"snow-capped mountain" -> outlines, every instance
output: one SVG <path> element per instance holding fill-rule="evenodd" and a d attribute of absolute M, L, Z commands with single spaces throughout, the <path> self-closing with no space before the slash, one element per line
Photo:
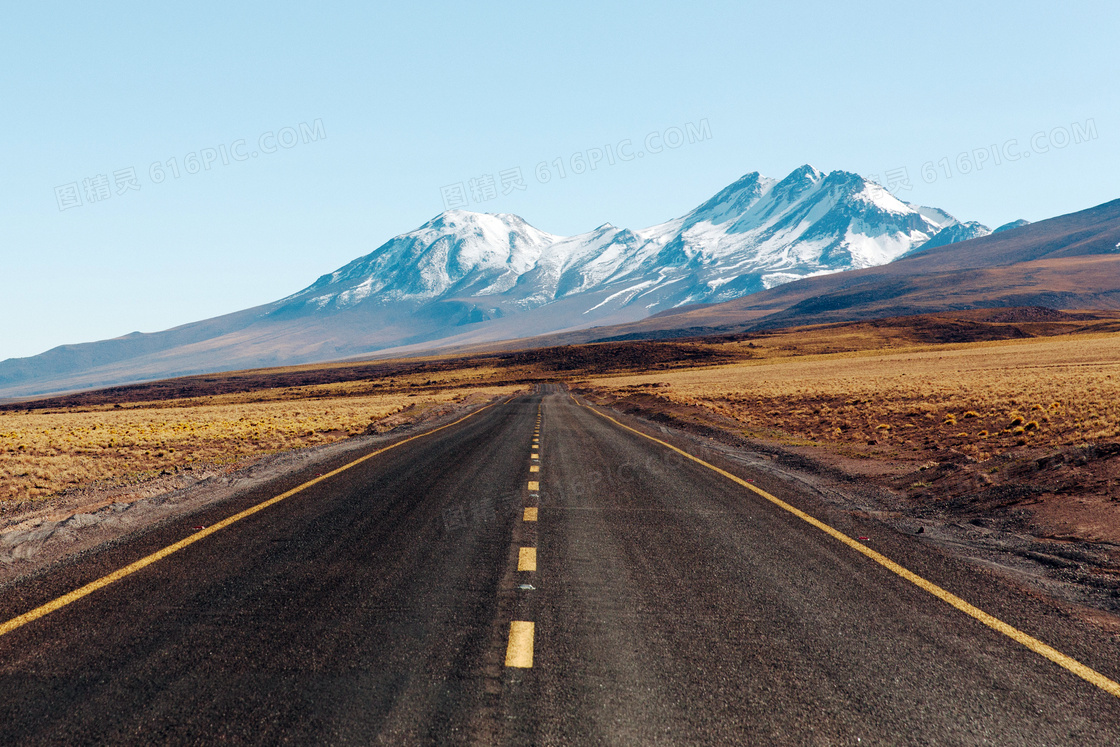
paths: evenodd
<path fill-rule="evenodd" d="M 930 240 L 908 251 L 895 259 L 899 259 L 912 256 L 931 248 L 948 245 L 986 236 L 1029 225 L 1029 221 L 1020 219 L 1004 224 L 994 229 L 990 229 L 986 226 L 974 221 L 960 223 L 940 211 L 936 211 L 948 218 L 951 222 L 947 225 Z M 929 208 L 920 208 L 924 211 L 929 211 Z"/>
<path fill-rule="evenodd" d="M 0 395 L 24 394 L 202 372 L 333 360 L 376 353 L 404 353 L 635 321 L 679 306 L 726 301 L 797 279 L 888 263 L 959 223 L 940 209 L 902 203 L 879 185 L 847 171 L 822 172 L 805 165 L 779 181 L 750 172 L 680 218 L 633 231 L 607 224 L 575 236 L 550 235 L 514 215 L 447 211 L 413 231 L 398 236 L 293 295 L 270 304 L 156 333 L 136 333 L 112 340 L 57 348 L 34 358 L 0 362 Z"/>
<path fill-rule="evenodd" d="M 562 238 L 536 229 L 517 216 L 506 214 L 485 214 L 453 210 L 441 214 L 418 229 L 392 239 L 370 254 L 318 279 L 312 286 L 282 302 L 297 301 L 322 309 L 327 306 L 345 308 L 371 299 L 379 303 L 428 300 L 450 296 L 491 296 L 509 292 L 522 276 L 535 269 L 548 249 Z"/>
<path fill-rule="evenodd" d="M 910 250 L 899 257 L 911 256 L 925 250 L 939 246 L 943 246 L 989 235 L 993 231 L 986 226 L 974 221 L 962 223 L 955 223 L 944 228 L 928 241 Z"/>
<path fill-rule="evenodd" d="M 550 304 L 564 298 L 610 289 L 606 297 L 589 298 L 584 313 L 635 306 L 640 317 L 679 305 L 723 301 L 807 276 L 884 264 L 927 242 L 945 230 L 960 232 L 978 224 L 962 224 L 938 209 L 916 207 L 900 201 L 880 186 L 850 172 L 835 171 L 827 175 L 805 165 L 778 182 L 751 172 L 680 218 L 635 232 L 608 224 L 571 238 L 545 233 L 513 215 L 447 211 L 415 230 L 397 237 L 282 302 L 276 313 L 291 314 L 298 308 L 340 310 L 360 304 L 421 304 L 444 299 L 470 300 L 478 310 L 473 319 L 484 320 Z"/>
<path fill-rule="evenodd" d="M 1030 221 L 1023 219 L 1017 219 L 993 229 L 992 233 L 998 233 L 1030 225 Z"/>

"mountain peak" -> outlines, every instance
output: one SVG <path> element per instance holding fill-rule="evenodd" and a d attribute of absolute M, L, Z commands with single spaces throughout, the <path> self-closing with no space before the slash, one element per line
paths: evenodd
<path fill-rule="evenodd" d="M 780 181 L 773 188 L 772 193 L 775 198 L 787 202 L 793 202 L 823 179 L 824 174 L 810 165 L 806 164 L 793 171 Z"/>
<path fill-rule="evenodd" d="M 682 228 L 688 228 L 702 221 L 718 224 L 724 223 L 737 217 L 746 211 L 774 184 L 773 180 L 763 177 L 755 171 L 744 175 L 693 210 L 684 217 Z"/>
<path fill-rule="evenodd" d="M 1030 225 L 1030 221 L 1023 219 L 1018 219 L 1002 225 L 993 230 L 992 233 L 997 233 L 1023 227 L 1024 226 Z"/>
<path fill-rule="evenodd" d="M 529 225 L 521 217 L 514 214 L 492 213 L 477 212 L 459 209 L 453 209 L 442 212 L 424 224 L 421 228 L 454 228 L 471 226 L 503 224 L 509 226 L 516 226 Z"/>
<path fill-rule="evenodd" d="M 856 173 L 842 170 L 835 170 L 823 176 L 820 181 L 831 184 L 844 185 L 854 185 L 875 184 Z"/>

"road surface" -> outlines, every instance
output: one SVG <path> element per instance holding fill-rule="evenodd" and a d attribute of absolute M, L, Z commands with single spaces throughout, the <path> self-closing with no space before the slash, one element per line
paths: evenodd
<path fill-rule="evenodd" d="M 582 406 L 557 387 L 545 387 L 379 453 L 332 475 L 343 463 L 299 474 L 181 521 L 153 529 L 0 592 L 0 656 L 0 744 L 169 743 L 477 744 L 1112 744 L 1120 742 L 1120 697 L 1107 689 L 1120 678 L 1120 644 L 929 545 L 821 504 L 773 474 L 748 468 L 640 421 Z M 930 592 L 930 587 L 994 617 L 987 623 Z M 1022 643 L 1048 644 L 1065 665 Z"/>

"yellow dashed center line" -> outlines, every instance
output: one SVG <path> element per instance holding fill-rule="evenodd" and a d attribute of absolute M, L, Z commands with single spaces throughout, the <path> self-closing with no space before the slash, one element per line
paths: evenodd
<path fill-rule="evenodd" d="M 969 616 L 1116 697 L 1120 697 L 1120 684 L 1031 636 L 987 613 L 941 587 L 914 573 L 883 555 L 810 515 L 736 476 L 668 443 L 625 425 L 613 418 L 585 405 L 581 405 L 590 411 L 628 431 L 655 442 L 717 473 L 755 493 L 771 503 L 808 523 L 899 576 Z"/>
<path fill-rule="evenodd" d="M 510 631 L 505 662 L 506 667 L 531 668 L 533 664 L 533 651 L 535 626 L 533 622 L 519 621 L 512 621 Z"/>
<path fill-rule="evenodd" d="M 533 656 L 535 623 L 527 621 L 512 621 L 507 648 L 505 663 L 506 667 L 529 668 L 533 667 Z M 536 572 L 536 547 L 519 547 L 517 571 Z M 539 440 L 541 417 L 539 408 L 533 435 L 531 459 L 539 461 Z M 523 507 L 523 522 L 534 522 L 538 521 L 538 507 Z M 539 480 L 529 480 L 527 489 L 532 492 L 539 492 Z M 530 465 L 530 473 L 539 473 L 540 469 L 539 465 Z"/>

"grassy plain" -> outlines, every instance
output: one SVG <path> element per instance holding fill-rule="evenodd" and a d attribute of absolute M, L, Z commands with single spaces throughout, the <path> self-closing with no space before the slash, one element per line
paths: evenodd
<path fill-rule="evenodd" d="M 363 434 L 381 432 L 456 407 L 523 390 L 539 381 L 566 381 L 607 401 L 629 401 L 648 413 L 677 411 L 739 434 L 821 446 L 855 458 L 919 460 L 951 450 L 978 461 L 1035 447 L 1054 449 L 1120 439 L 1120 314 L 1077 314 L 1026 309 L 962 313 L 659 342 L 622 341 L 467 356 L 310 366 L 198 376 L 0 405 L 0 505 L 26 504 L 84 486 L 130 484 L 204 464 L 239 464 L 268 453 L 329 443 Z"/>
<path fill-rule="evenodd" d="M 1057 447 L 1120 438 L 1120 335 L 1114 333 L 935 345 L 907 345 L 888 352 L 876 348 L 838 353 L 806 352 L 808 340 L 791 335 L 772 338 L 754 346 L 756 357 L 728 365 L 650 374 L 590 377 L 581 384 L 606 395 L 655 397 L 669 405 L 700 407 L 737 424 L 748 434 L 859 447 L 855 451 L 900 457 L 936 449 L 955 449 L 981 460 L 1027 445 Z M 803 354 L 792 354 L 788 347 L 797 339 Z M 841 341 L 832 337 L 827 343 L 833 347 Z"/>
<path fill-rule="evenodd" d="M 517 390 L 516 385 L 458 387 L 455 378 L 411 392 L 414 377 L 403 377 L 391 391 L 370 392 L 368 382 L 349 382 L 179 399 L 20 410 L 0 411 L 0 501 L 26 502 L 96 482 L 109 485 L 136 482 L 168 472 L 192 469 L 196 463 L 233 464 L 283 450 L 325 444 L 360 435 L 380 432 L 427 417 L 435 410 L 477 402 Z"/>
<path fill-rule="evenodd" d="M 0 404 L 0 509 L 31 503 L 77 488 L 135 485 L 167 473 L 194 469 L 196 465 L 237 465 L 269 453 L 330 443 L 359 435 L 383 432 L 455 408 L 522 391 L 538 381 L 553 381 L 574 372 L 662 369 L 727 359 L 708 345 L 695 344 L 631 342 L 569 348 L 551 348 L 454 358 L 449 357 L 302 366 L 197 376 Z"/>

